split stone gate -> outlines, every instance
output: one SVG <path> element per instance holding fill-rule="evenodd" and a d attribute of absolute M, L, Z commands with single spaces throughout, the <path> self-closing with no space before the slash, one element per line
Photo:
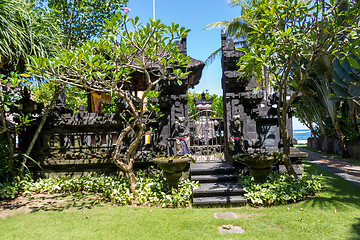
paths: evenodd
<path fill-rule="evenodd" d="M 247 80 L 241 77 L 242 73 L 238 71 L 237 62 L 242 53 L 235 49 L 234 41 L 221 34 L 222 56 L 221 62 L 222 68 L 223 107 L 224 117 L 209 118 L 209 109 L 201 109 L 197 116 L 188 116 L 188 99 L 187 90 L 199 83 L 204 65 L 201 61 L 191 58 L 189 69 L 192 73 L 185 78 L 182 85 L 178 85 L 175 81 L 163 80 L 159 88 L 159 97 L 152 100 L 158 104 L 164 116 L 159 119 L 154 119 L 149 125 L 158 130 L 145 136 L 152 141 L 143 140 L 138 156 L 138 166 L 144 165 L 152 154 L 174 154 L 179 150 L 176 150 L 176 141 L 185 140 L 190 142 L 190 151 L 200 156 L 205 156 L 204 161 L 215 161 L 222 160 L 232 164 L 231 156 L 237 150 L 230 150 L 230 142 L 236 143 L 239 139 L 245 142 L 249 153 L 259 150 L 274 151 L 281 147 L 276 105 L 277 99 L 276 93 L 265 98 L 263 92 L 255 91 L 256 86 L 254 78 Z M 91 113 L 85 112 L 83 107 L 77 114 L 66 109 L 64 96 L 54 109 L 41 134 L 33 151 L 33 158 L 37 160 L 44 170 L 38 171 L 42 176 L 69 175 L 83 175 L 89 172 L 106 173 L 120 170 L 110 161 L 112 150 L 123 124 L 119 113 Z M 186 37 L 179 42 L 179 51 L 186 56 Z M 291 112 L 289 112 L 288 130 L 291 138 L 292 130 Z M 204 98 L 197 100 L 200 104 L 208 104 Z M 34 129 L 28 129 L 25 135 L 31 136 Z"/>

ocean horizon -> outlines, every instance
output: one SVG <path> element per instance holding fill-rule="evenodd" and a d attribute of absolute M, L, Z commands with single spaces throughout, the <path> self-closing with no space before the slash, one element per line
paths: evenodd
<path fill-rule="evenodd" d="M 294 138 L 299 141 L 306 141 L 310 136 L 311 138 L 311 131 L 308 129 L 303 129 L 299 130 L 293 130 L 293 138 Z"/>

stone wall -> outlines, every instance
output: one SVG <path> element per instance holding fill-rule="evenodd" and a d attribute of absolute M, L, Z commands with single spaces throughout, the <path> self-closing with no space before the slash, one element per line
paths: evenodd
<path fill-rule="evenodd" d="M 331 139 L 333 138 L 328 139 L 328 146 L 326 146 L 326 142 L 324 138 L 323 137 L 317 138 L 316 138 L 310 137 L 312 138 L 308 138 L 307 143 L 308 146 L 315 149 L 320 150 L 324 152 L 333 153 L 337 154 L 342 155 L 342 151 L 340 145 L 340 143 L 338 139 Z M 348 151 L 351 157 L 351 158 L 360 159 L 360 142 L 355 142 L 353 143 L 347 143 Z"/>
<path fill-rule="evenodd" d="M 34 148 L 32 156 L 39 164 L 43 168 L 35 171 L 38 176 L 47 177 L 55 177 L 61 175 L 81 176 L 90 173 L 107 174 L 114 173 L 121 174 L 120 169 L 112 162 L 111 157 L 115 144 L 123 126 L 123 121 L 120 114 L 110 113 L 93 113 L 79 112 L 77 113 L 69 113 L 52 116 L 44 127 Z M 141 151 L 137 157 L 138 161 L 138 166 L 145 165 L 146 159 L 155 144 L 153 139 L 152 145 L 147 145 L 142 142 L 140 147 Z M 122 150 L 124 153 L 128 144 L 125 139 Z"/>

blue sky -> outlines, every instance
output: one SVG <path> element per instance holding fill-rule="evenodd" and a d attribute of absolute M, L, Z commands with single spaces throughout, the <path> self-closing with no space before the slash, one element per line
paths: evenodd
<path fill-rule="evenodd" d="M 216 21 L 227 20 L 231 19 L 239 15 L 239 8 L 228 6 L 228 0 L 168 0 L 155 0 L 155 11 L 156 19 L 160 19 L 163 23 L 168 24 L 173 22 L 192 30 L 187 37 L 187 47 L 188 55 L 196 59 L 204 61 L 210 54 L 221 46 L 221 29 L 204 30 L 205 26 Z M 220 57 L 211 64 L 204 68 L 202 77 L 199 84 L 192 90 L 200 93 L 206 90 L 213 94 L 222 95 L 221 82 L 221 66 Z M 139 16 L 142 22 L 147 22 L 149 18 L 153 18 L 153 0 L 129 0 L 128 7 L 132 10 L 128 15 L 131 17 Z"/>
<path fill-rule="evenodd" d="M 155 15 L 156 19 L 160 19 L 163 23 L 168 24 L 175 23 L 192 30 L 187 37 L 187 49 L 188 55 L 198 60 L 205 61 L 209 55 L 221 46 L 221 29 L 217 29 L 205 30 L 204 27 L 211 23 L 224 20 L 229 20 L 240 15 L 240 7 L 232 7 L 228 4 L 228 0 L 155 0 Z M 221 64 L 220 57 L 204 68 L 200 82 L 192 91 L 199 93 L 208 90 L 210 94 L 222 95 L 221 80 Z M 139 16 L 141 22 L 147 22 L 149 18 L 153 18 L 153 0 L 129 0 L 128 7 L 132 10 L 127 14 L 131 17 Z M 294 129 L 307 129 L 302 124 L 295 120 L 294 123 Z"/>

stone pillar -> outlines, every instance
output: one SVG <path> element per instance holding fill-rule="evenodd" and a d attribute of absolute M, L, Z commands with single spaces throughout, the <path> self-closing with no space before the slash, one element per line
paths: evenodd
<path fill-rule="evenodd" d="M 243 123 L 243 136 L 240 137 L 244 139 L 248 154 L 255 151 L 263 151 L 270 152 L 279 150 L 280 140 L 280 135 L 277 114 L 277 110 L 278 92 L 264 98 L 264 92 L 255 90 L 256 86 L 256 82 L 254 78 L 246 79 L 241 77 L 242 73 L 238 71 L 237 61 L 244 54 L 236 49 L 232 39 L 228 39 L 223 32 L 221 36 L 222 50 L 222 79 L 223 97 L 225 140 L 225 157 L 228 163 L 232 164 L 231 153 L 229 149 L 230 128 L 230 121 L 235 117 L 240 117 Z M 293 136 L 292 129 L 292 108 L 288 115 L 288 124 L 289 138 Z"/>
<path fill-rule="evenodd" d="M 188 82 L 188 75 L 182 79 L 182 83 L 183 84 L 179 85 L 176 80 L 172 80 L 166 79 L 160 82 L 159 89 L 159 104 L 161 111 L 164 115 L 163 117 L 159 119 L 159 126 L 157 138 L 155 143 L 166 147 L 169 143 L 169 139 L 174 138 L 175 124 L 176 120 L 180 117 L 185 117 L 185 121 L 188 121 L 188 98 L 187 94 Z M 186 50 L 186 38 L 184 38 L 178 43 L 179 51 L 185 56 L 187 55 Z"/>

